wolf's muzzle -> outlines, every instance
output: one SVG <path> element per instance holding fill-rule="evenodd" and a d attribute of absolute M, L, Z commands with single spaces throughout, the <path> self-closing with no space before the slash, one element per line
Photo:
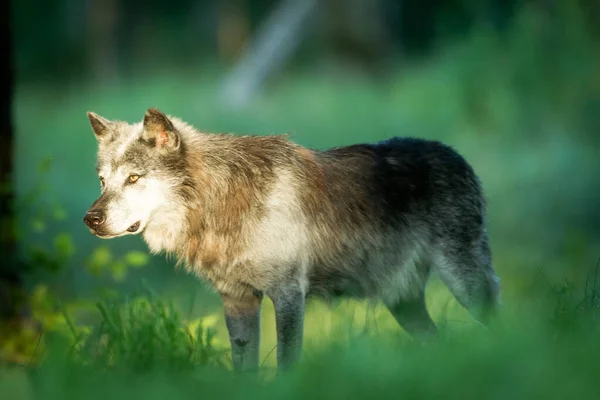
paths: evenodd
<path fill-rule="evenodd" d="M 106 219 L 105 215 L 102 211 L 98 210 L 89 210 L 84 217 L 84 221 L 85 223 L 88 227 L 93 228 L 97 227 L 104 223 Z"/>

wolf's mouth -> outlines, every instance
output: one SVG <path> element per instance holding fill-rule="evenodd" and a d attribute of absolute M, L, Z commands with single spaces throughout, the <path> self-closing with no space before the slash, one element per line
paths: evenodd
<path fill-rule="evenodd" d="M 138 221 L 127 229 L 127 231 L 133 233 L 137 231 L 139 229 L 141 221 Z"/>
<path fill-rule="evenodd" d="M 91 233 L 98 237 L 105 239 L 109 239 L 121 236 L 125 234 L 126 233 L 124 232 L 135 233 L 139 230 L 141 223 L 141 221 L 139 221 L 134 224 L 130 226 L 127 230 L 121 233 L 117 234 L 113 234 L 104 232 L 100 230 L 92 228 L 90 228 Z"/>

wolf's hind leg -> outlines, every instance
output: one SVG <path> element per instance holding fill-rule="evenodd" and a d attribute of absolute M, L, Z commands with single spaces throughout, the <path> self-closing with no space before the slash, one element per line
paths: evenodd
<path fill-rule="evenodd" d="M 476 320 L 486 326 L 490 323 L 500 304 L 500 284 L 491 262 L 491 254 L 485 234 L 480 243 L 473 248 L 465 251 L 446 251 L 439 259 L 436 266 L 441 279 L 460 304 L 467 309 Z"/>
<path fill-rule="evenodd" d="M 416 298 L 408 300 L 403 298 L 392 303 L 386 301 L 385 304 L 393 316 L 403 329 L 413 337 L 417 339 L 422 339 L 433 336 L 438 332 L 435 324 L 431 318 L 425 304 L 425 296 L 424 293 Z"/>

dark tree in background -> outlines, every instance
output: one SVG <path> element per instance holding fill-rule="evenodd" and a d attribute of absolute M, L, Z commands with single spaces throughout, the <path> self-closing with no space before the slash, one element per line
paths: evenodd
<path fill-rule="evenodd" d="M 14 80 L 10 7 L 10 2 L 2 2 L 1 16 L 2 20 L 2 49 L 4 70 L 0 75 L 3 101 L 2 106 L 0 126 L 0 337 L 4 336 L 1 331 L 18 323 L 18 317 L 20 306 L 23 296 L 23 283 L 18 266 L 16 251 L 14 221 L 12 180 L 13 164 L 13 145 L 12 112 L 11 104 Z"/>

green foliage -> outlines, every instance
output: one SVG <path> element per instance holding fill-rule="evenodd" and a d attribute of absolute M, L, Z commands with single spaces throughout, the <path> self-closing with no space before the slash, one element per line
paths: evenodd
<path fill-rule="evenodd" d="M 72 238 L 71 234 L 64 232 L 59 234 L 54 237 L 54 246 L 58 256 L 61 260 L 65 261 L 69 258 L 75 253 L 75 249 Z"/>
<path fill-rule="evenodd" d="M 172 370 L 190 370 L 194 368 L 207 366 L 224 368 L 228 366 L 225 348 L 217 336 L 210 318 L 184 319 L 172 302 L 163 300 L 150 290 L 121 300 L 107 298 L 94 305 L 92 301 L 78 300 L 65 304 L 44 285 L 37 285 L 29 300 L 33 320 L 42 325 L 41 333 L 28 326 L 3 340 L 2 353 L 10 359 L 17 360 L 23 364 L 39 364 L 45 361 L 48 346 L 57 341 L 68 348 L 72 361 L 82 365 L 130 370 L 136 372 L 146 372 L 160 368 Z M 83 316 L 94 324 L 84 324 L 78 320 Z"/>
<path fill-rule="evenodd" d="M 127 277 L 128 268 L 140 268 L 148 264 L 149 258 L 147 254 L 139 251 L 130 251 L 126 253 L 121 257 L 114 259 L 112 254 L 108 246 L 100 246 L 94 249 L 86 263 L 87 270 L 95 277 L 99 277 L 106 273 L 110 275 L 115 282 L 123 282 Z"/>
<path fill-rule="evenodd" d="M 225 367 L 224 350 L 218 346 L 213 329 L 200 323 L 185 322 L 173 303 L 162 300 L 150 291 L 144 296 L 135 296 L 122 302 L 105 302 L 97 304 L 101 319 L 99 325 L 82 343 L 83 351 L 78 354 L 85 362 L 103 367 L 120 368 L 137 372 L 145 372 L 158 368 L 166 368 L 170 370 L 188 370 L 203 366 Z"/>
<path fill-rule="evenodd" d="M 21 255 L 23 272 L 30 273 L 50 272 L 54 274 L 60 272 L 64 266 L 75 254 L 75 246 L 71 233 L 62 230 L 52 236 L 52 249 L 42 243 L 48 228 L 66 220 L 68 216 L 66 211 L 47 192 L 47 184 L 48 176 L 51 171 L 52 157 L 45 157 L 37 166 L 36 182 L 32 189 L 20 196 L 19 201 L 15 203 L 14 211 L 18 220 L 25 221 L 28 229 L 24 231 L 17 229 L 23 224 L 17 224 L 13 233 L 14 238 L 23 244 L 24 248 Z M 25 237 L 32 238 L 26 242 L 22 242 Z"/>
<path fill-rule="evenodd" d="M 274 379 L 271 374 L 247 377 L 227 373 L 221 360 L 223 353 L 210 345 L 211 335 L 207 330 L 197 329 L 195 339 L 174 307 L 150 294 L 120 303 L 108 303 L 98 306 L 102 316 L 101 324 L 71 353 L 76 356 L 64 359 L 65 347 L 53 347 L 46 362 L 41 365 L 30 384 L 36 388 L 37 393 L 48 399 L 99 399 L 107 397 L 122 399 L 140 396 L 146 399 L 159 399 L 168 396 L 180 399 L 203 397 L 212 398 L 280 398 L 293 399 L 316 398 L 388 398 L 421 399 L 453 398 L 530 399 L 595 398 L 600 388 L 597 379 L 597 368 L 600 363 L 600 347 L 598 343 L 598 323 L 594 332 L 584 328 L 593 310 L 585 311 L 586 319 L 580 319 L 567 330 L 558 328 L 534 314 L 516 312 L 506 316 L 489 330 L 473 330 L 456 334 L 449 333 L 422 345 L 417 343 L 392 344 L 365 336 L 356 336 L 351 343 L 335 343 L 316 352 L 306 353 L 302 362 L 289 372 Z M 0 378 L 0 389 L 10 386 L 10 380 Z M 559 305 L 566 314 L 576 312 L 563 303 Z"/>
<path fill-rule="evenodd" d="M 17 216 L 21 218 L 33 214 L 29 219 L 29 236 L 31 240 L 23 243 L 22 264 L 23 272 L 36 276 L 46 273 L 57 275 L 71 262 L 76 254 L 75 240 L 70 232 L 60 230 L 51 236 L 51 246 L 44 243 L 49 225 L 57 227 L 66 220 L 68 216 L 65 210 L 47 194 L 46 180 L 52 169 L 52 158 L 46 157 L 38 166 L 38 180 L 33 189 L 24 195 L 16 210 Z M 80 299 L 71 301 L 64 307 L 47 284 L 37 284 L 32 289 L 28 297 L 28 304 L 34 324 L 39 324 L 40 330 L 30 324 L 19 327 L 1 330 L 0 358 L 15 360 L 24 363 L 36 362 L 41 352 L 42 332 L 70 335 L 78 341 L 81 335 L 89 329 L 87 326 L 76 326 L 69 316 L 69 312 L 74 312 L 77 316 L 82 313 L 89 313 L 90 302 Z M 114 282 L 122 282 L 126 279 L 129 268 L 142 268 L 148 263 L 148 256 L 138 251 L 129 251 L 122 256 L 114 258 L 108 246 L 98 246 L 84 263 L 91 274 L 98 277 L 107 272 Z M 22 239 L 20 232 L 13 232 L 18 239 Z M 52 203 L 53 207 L 48 207 L 46 203 Z"/>
<path fill-rule="evenodd" d="M 148 260 L 148 256 L 146 253 L 139 251 L 131 251 L 125 255 L 125 262 L 129 265 L 133 267 L 141 267 L 147 264 Z"/>
<path fill-rule="evenodd" d="M 584 331 L 591 334 L 600 334 L 600 288 L 597 286 L 600 285 L 600 259 L 595 268 L 589 272 L 582 292 L 573 283 L 567 280 L 560 284 L 553 287 L 549 294 L 550 302 L 554 304 L 554 310 L 549 320 L 553 328 L 562 331 Z"/>

